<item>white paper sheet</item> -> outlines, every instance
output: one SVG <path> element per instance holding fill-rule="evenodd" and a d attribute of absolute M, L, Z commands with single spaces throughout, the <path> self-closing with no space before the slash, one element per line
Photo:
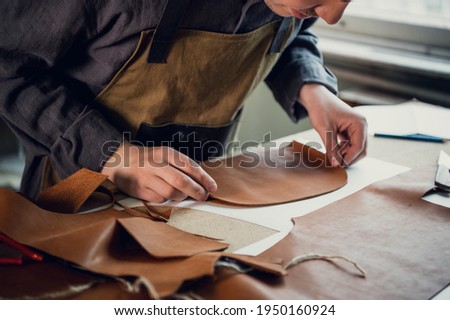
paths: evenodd
<path fill-rule="evenodd" d="M 440 154 L 438 161 L 438 165 L 441 165 L 445 166 L 450 169 L 450 157 L 447 153 L 442 150 L 441 149 Z"/>
<path fill-rule="evenodd" d="M 256 255 L 266 250 L 275 244 L 287 235 L 293 227 L 292 218 L 302 216 L 348 196 L 375 182 L 383 180 L 409 170 L 409 168 L 379 160 L 371 158 L 366 158 L 347 169 L 348 177 L 348 183 L 342 188 L 334 192 L 310 199 L 278 205 L 261 207 L 247 208 L 240 208 L 217 206 L 191 200 L 187 200 L 180 203 L 174 202 L 167 202 L 166 205 L 196 209 L 223 215 L 261 225 L 279 231 L 277 234 L 239 250 L 236 253 Z M 277 144 L 294 140 L 304 143 L 309 142 L 302 139 L 302 134 L 286 137 L 276 141 Z M 128 199 L 125 205 L 132 207 L 134 203 L 132 199 Z M 135 205 L 141 205 L 139 201 Z"/>
<path fill-rule="evenodd" d="M 450 193 L 442 191 L 439 191 L 435 190 L 422 197 L 422 199 L 431 203 L 439 205 L 445 207 L 450 208 Z M 441 150 L 440 155 L 438 162 L 438 165 L 441 165 L 447 167 L 450 171 L 450 157 L 448 154 Z"/>
<path fill-rule="evenodd" d="M 368 122 L 368 126 L 369 134 L 374 134 L 376 133 L 398 135 L 421 134 L 446 139 L 450 139 L 450 109 L 432 105 L 416 101 L 411 101 L 397 105 L 375 106 L 363 106 L 355 108 L 354 110 L 365 116 Z"/>
<path fill-rule="evenodd" d="M 448 208 L 450 208 L 450 193 L 446 192 L 444 192 L 434 191 L 434 192 L 423 197 L 422 199 L 428 202 L 441 206 Z"/>

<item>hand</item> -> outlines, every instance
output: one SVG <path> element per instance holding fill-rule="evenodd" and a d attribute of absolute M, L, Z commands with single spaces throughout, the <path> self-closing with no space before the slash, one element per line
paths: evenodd
<path fill-rule="evenodd" d="M 312 125 L 318 132 L 325 145 L 328 159 L 331 163 L 333 167 L 342 166 L 348 166 L 358 161 L 366 155 L 367 147 L 367 124 L 365 118 L 353 111 L 351 107 L 337 97 L 325 87 L 319 84 L 306 84 L 301 89 L 299 95 L 299 102 L 307 109 Z"/>
<path fill-rule="evenodd" d="M 131 196 L 139 198 L 146 201 L 155 202 L 162 202 L 169 199 L 177 201 L 181 201 L 189 197 L 201 201 L 206 200 L 210 192 L 216 191 L 217 187 L 215 182 L 200 166 L 187 156 L 169 147 L 155 147 L 151 148 L 133 145 L 131 143 L 125 142 L 110 158 L 105 164 L 101 173 L 107 175 L 109 179 L 120 189 Z"/>

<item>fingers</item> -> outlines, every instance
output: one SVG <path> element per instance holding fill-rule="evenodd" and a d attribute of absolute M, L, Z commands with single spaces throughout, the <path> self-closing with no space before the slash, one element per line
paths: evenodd
<path fill-rule="evenodd" d="M 181 201 L 189 197 L 199 201 L 207 200 L 209 193 L 217 190 L 217 186 L 215 182 L 200 166 L 187 156 L 171 148 L 163 147 L 158 148 L 149 148 L 145 150 L 148 154 L 147 163 L 144 167 L 143 173 L 145 177 L 144 185 L 146 189 L 150 190 L 165 199 L 177 201 Z"/>
<path fill-rule="evenodd" d="M 173 195 L 177 197 L 182 198 L 182 196 L 177 194 L 177 191 L 181 193 L 185 198 L 188 196 L 194 199 L 200 201 L 205 201 L 208 197 L 209 193 L 203 186 L 198 183 L 188 175 L 174 167 L 170 166 L 164 168 L 157 173 L 160 178 L 166 183 L 166 186 L 160 189 L 157 189 L 159 194 L 164 195 L 168 198 L 172 199 Z M 152 184 L 151 188 L 154 190 L 158 187 Z"/>
<path fill-rule="evenodd" d="M 321 137 L 323 142 L 324 140 L 325 145 L 327 158 L 332 167 L 336 167 L 341 166 L 343 162 L 343 159 L 341 149 L 343 146 L 341 142 L 338 142 L 337 133 L 336 133 L 331 130 L 328 130 L 324 132 L 325 136 L 324 137 L 322 132 Z"/>
<path fill-rule="evenodd" d="M 147 202 L 160 203 L 165 202 L 167 199 L 160 195 L 156 192 L 147 188 L 139 188 L 141 189 L 136 189 L 134 194 L 132 190 L 128 192 L 129 194 Z"/>
<path fill-rule="evenodd" d="M 162 152 L 164 152 L 163 158 L 173 167 L 181 172 L 194 181 L 188 180 L 187 181 L 182 177 L 177 176 L 172 178 L 171 183 L 175 183 L 180 186 L 189 183 L 195 182 L 201 186 L 208 193 L 217 191 L 217 185 L 213 178 L 208 174 L 195 162 L 187 156 L 171 148 L 161 148 Z"/>
<path fill-rule="evenodd" d="M 360 119 L 360 120 L 356 122 L 347 130 L 349 137 L 349 146 L 344 155 L 343 161 L 347 166 L 351 165 L 355 163 L 367 155 L 367 137 L 366 130 L 367 132 L 367 127 L 366 123 L 364 119 Z"/>
<path fill-rule="evenodd" d="M 367 144 L 366 125 L 364 119 L 360 120 L 358 119 L 349 123 L 348 128 L 344 127 L 341 131 L 335 132 L 331 129 L 328 130 L 322 138 L 325 143 L 328 161 L 333 167 L 344 166 L 349 166 L 366 156 Z M 340 141 L 337 137 L 341 139 Z"/>
<path fill-rule="evenodd" d="M 171 184 L 161 178 L 161 177 L 155 176 L 150 180 L 146 180 L 147 183 L 145 187 L 146 191 L 145 192 L 149 191 L 155 193 L 163 199 L 163 201 L 168 200 L 178 201 L 182 201 L 186 199 L 189 195 L 189 194 L 176 188 Z M 203 193 L 201 196 L 205 196 Z M 162 202 L 161 200 L 156 202 Z"/>
<path fill-rule="evenodd" d="M 355 145 L 351 145 L 346 153 L 345 152 L 344 159 L 344 163 L 348 166 L 349 166 L 355 163 L 363 158 L 367 155 L 367 140 L 364 139 L 364 141 L 361 146 L 359 142 Z"/>
<path fill-rule="evenodd" d="M 201 201 L 206 200 L 211 192 L 217 191 L 217 186 L 215 182 L 201 167 L 188 157 L 168 147 L 163 147 L 149 148 L 124 144 L 120 150 L 128 150 L 121 153 L 122 162 L 118 165 L 104 168 L 103 172 L 108 175 L 109 179 L 116 184 L 118 188 L 130 195 L 151 202 L 162 202 L 166 200 L 182 201 L 188 197 Z"/>

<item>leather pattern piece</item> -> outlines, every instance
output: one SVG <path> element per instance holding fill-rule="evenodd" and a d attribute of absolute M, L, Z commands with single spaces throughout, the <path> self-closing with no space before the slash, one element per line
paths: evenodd
<path fill-rule="evenodd" d="M 223 243 L 196 236 L 192 234 L 182 231 L 162 222 L 155 222 L 148 219 L 132 218 L 118 220 L 121 225 L 130 233 L 141 246 L 155 258 L 166 258 L 187 257 L 204 252 L 217 251 L 225 250 L 228 246 L 228 244 Z"/>
<path fill-rule="evenodd" d="M 76 172 L 76 173 L 61 181 L 55 185 L 41 192 L 38 198 L 37 203 L 40 207 L 49 210 L 64 213 L 76 213 L 86 201 L 102 183 L 106 181 L 107 177 L 101 174 L 83 168 Z M 66 192 L 70 190 L 75 192 Z"/>
<path fill-rule="evenodd" d="M 255 268 L 278 275 L 285 275 L 285 269 L 278 264 L 268 263 L 256 258 L 211 251 L 226 247 L 223 243 L 186 234 L 180 237 L 183 232 L 166 224 L 164 239 L 149 246 L 147 234 L 149 224 L 155 224 L 150 229 L 158 228 L 161 223 L 144 218 L 136 218 L 112 208 L 92 213 L 77 215 L 66 215 L 41 209 L 21 196 L 9 190 L 0 190 L 0 231 L 19 242 L 77 265 L 89 271 L 115 277 L 135 276 L 154 297 L 166 297 L 176 292 L 185 281 L 214 275 L 216 261 L 224 257 L 231 257 Z M 192 255 L 185 257 L 160 259 L 160 257 L 171 257 L 175 255 Z M 172 248 L 171 243 L 179 242 L 177 248 Z M 158 258 L 153 256 L 155 245 Z"/>
<path fill-rule="evenodd" d="M 259 256 L 268 260 L 281 257 L 286 263 L 298 256 L 314 253 L 328 255 L 342 255 L 355 261 L 368 273 L 366 278 L 360 277 L 347 263 L 336 261 L 332 262 L 317 260 L 304 262 L 288 270 L 288 275 L 283 278 L 265 278 L 263 282 L 244 274 L 223 275 L 213 283 L 207 278 L 199 284 L 195 292 L 204 298 L 211 299 L 250 299 L 429 299 L 450 283 L 450 211 L 446 208 L 427 203 L 421 199 L 422 194 L 433 185 L 434 168 L 424 168 L 413 170 L 401 175 L 372 185 L 348 197 L 305 216 L 294 219 L 295 227 L 287 237 Z"/>
<path fill-rule="evenodd" d="M 216 181 L 218 185 L 218 190 L 211 194 L 211 198 L 219 200 L 225 204 L 252 206 L 271 205 L 305 199 L 327 193 L 339 189 L 347 183 L 347 174 L 343 168 L 333 168 L 327 165 L 326 156 L 318 150 L 294 141 L 288 146 L 280 149 L 268 148 L 250 153 L 241 155 L 226 159 L 206 162 L 200 164 Z"/>

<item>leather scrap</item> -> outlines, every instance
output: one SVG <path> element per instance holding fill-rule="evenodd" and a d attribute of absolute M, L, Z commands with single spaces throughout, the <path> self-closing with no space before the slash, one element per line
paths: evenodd
<path fill-rule="evenodd" d="M 76 213 L 86 201 L 102 183 L 106 181 L 107 177 L 99 173 L 82 168 L 74 174 L 61 181 L 55 185 L 41 192 L 36 203 L 42 208 L 56 212 L 67 213 Z"/>
<path fill-rule="evenodd" d="M 44 210 L 17 194 L 9 190 L 0 190 L 0 231 L 19 242 L 72 263 L 86 270 L 104 275 L 125 278 L 130 276 L 141 280 L 149 292 L 156 292 L 159 297 L 167 297 L 176 292 L 185 281 L 215 275 L 215 262 L 226 255 L 260 270 L 280 276 L 286 273 L 282 266 L 256 258 L 211 251 L 227 246 L 217 241 L 217 245 L 211 240 L 202 238 L 193 240 L 194 235 L 184 235 L 180 238 L 181 231 L 169 226 L 165 226 L 164 243 L 160 241 L 156 246 L 158 250 L 154 250 L 153 244 L 149 245 L 146 232 L 148 224 L 162 224 L 145 218 L 136 218 L 112 208 L 81 215 L 67 215 Z M 173 255 L 191 255 L 192 256 L 173 258 Z M 172 248 L 171 244 L 178 242 L 177 247 Z"/>
<path fill-rule="evenodd" d="M 187 257 L 204 252 L 208 252 L 225 250 L 228 246 L 227 244 L 201 237 L 182 231 L 162 222 L 155 222 L 149 219 L 133 218 L 117 220 L 135 239 L 148 252 L 155 258 L 166 258 Z"/>
<path fill-rule="evenodd" d="M 210 195 L 213 199 L 212 204 L 225 204 L 251 206 L 272 205 L 310 198 L 337 190 L 347 183 L 347 175 L 345 170 L 340 167 L 335 168 L 328 166 L 326 156 L 318 150 L 295 141 L 284 148 L 267 148 L 225 159 L 203 162 L 200 166 L 217 181 L 218 190 Z"/>
<path fill-rule="evenodd" d="M 47 262 L 25 264 L 21 266 L 8 266 L 0 265 L 0 299 L 67 299 L 72 298 L 96 287 L 104 284 L 108 281 L 105 277 L 101 277 L 68 267 L 61 263 L 53 261 L 45 261 Z"/>

